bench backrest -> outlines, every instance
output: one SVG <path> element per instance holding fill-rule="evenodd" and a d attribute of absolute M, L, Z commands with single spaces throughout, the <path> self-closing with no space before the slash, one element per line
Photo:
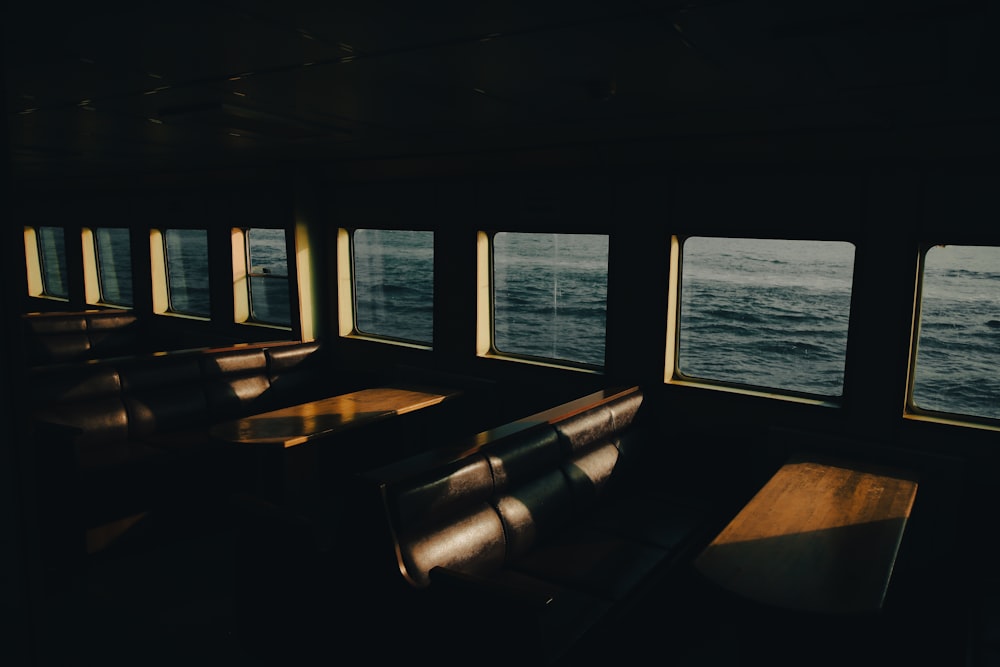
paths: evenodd
<path fill-rule="evenodd" d="M 633 422 L 643 399 L 641 391 L 635 388 L 586 408 L 566 415 L 550 409 L 540 421 L 530 417 L 524 420 L 525 427 L 453 459 L 381 484 L 381 492 L 400 572 L 411 585 L 420 588 L 429 586 L 431 569 L 438 566 L 475 574 L 493 571 L 530 550 L 533 545 L 558 533 L 561 529 L 592 510 L 618 479 Z"/>
<path fill-rule="evenodd" d="M 25 388 L 29 397 L 29 404 L 33 406 L 33 416 L 48 425 L 60 427 L 73 434 L 77 444 L 82 445 L 124 441 L 128 436 L 128 418 L 122 396 L 120 376 L 116 367 L 106 365 L 42 366 L 32 372 Z"/>
<path fill-rule="evenodd" d="M 143 437 L 155 433 L 203 425 L 208 421 L 208 405 L 203 385 L 199 359 L 193 355 L 166 356 L 128 360 L 118 365 L 122 383 L 122 394 L 128 415 L 130 436 Z"/>
<path fill-rule="evenodd" d="M 30 368 L 27 379 L 35 421 L 64 426 L 76 434 L 77 443 L 123 441 L 129 438 L 202 426 L 222 420 L 282 407 L 320 396 L 324 388 L 334 395 L 345 381 L 331 380 L 329 368 L 322 364 L 320 342 L 288 343 L 283 342 L 114 358 L 91 363 L 66 363 Z"/>
<path fill-rule="evenodd" d="M 84 360 L 138 353 L 143 349 L 143 324 L 139 317 L 131 311 L 107 310 L 88 310 L 75 312 L 25 313 L 21 315 L 23 338 L 29 366 Z"/>

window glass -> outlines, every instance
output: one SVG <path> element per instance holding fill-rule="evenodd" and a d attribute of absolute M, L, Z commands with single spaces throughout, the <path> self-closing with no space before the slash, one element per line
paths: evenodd
<path fill-rule="evenodd" d="M 130 239 L 129 230 L 125 228 L 98 228 L 95 233 L 100 293 L 101 303 L 130 307 L 133 305 Z"/>
<path fill-rule="evenodd" d="M 359 332 L 378 336 L 429 344 L 433 341 L 433 233 L 428 231 L 357 229 L 352 236 L 354 297 L 355 301 L 355 325 Z"/>
<path fill-rule="evenodd" d="M 919 329 L 914 368 L 912 403 L 921 409 L 998 419 L 1000 415 L 1000 247 L 946 245 L 931 247 L 924 256 Z"/>
<path fill-rule="evenodd" d="M 683 243 L 677 365 L 683 376 L 826 396 L 842 396 L 853 272 L 854 245 L 843 242 L 690 237 Z"/>
<path fill-rule="evenodd" d="M 206 317 L 210 316 L 207 230 L 187 230 L 169 229 L 164 232 L 169 306 L 172 312 L 183 314 Z"/>
<path fill-rule="evenodd" d="M 574 362 L 603 367 L 605 350 L 608 258 L 608 235 L 525 233 L 499 232 L 494 235 L 492 249 L 493 344 L 498 352 Z"/>
<path fill-rule="evenodd" d="M 246 237 L 247 248 L 251 317 L 252 321 L 290 326 L 290 313 L 287 252 L 285 230 L 281 229 L 271 229 L 253 228 L 248 230 Z"/>
<path fill-rule="evenodd" d="M 64 229 L 60 227 L 42 226 L 38 228 L 39 240 L 39 257 L 41 265 L 43 292 L 47 297 L 69 298 L 68 286 L 66 276 L 66 259 Z"/>

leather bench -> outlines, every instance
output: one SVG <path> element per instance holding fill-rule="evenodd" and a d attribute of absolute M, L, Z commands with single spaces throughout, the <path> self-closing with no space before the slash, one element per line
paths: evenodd
<path fill-rule="evenodd" d="M 32 366 L 135 354 L 145 351 L 143 321 L 132 311 L 109 309 L 91 309 L 82 311 L 66 312 L 34 312 L 21 314 L 22 332 L 27 365 Z"/>
<path fill-rule="evenodd" d="M 447 632 L 448 656 L 505 665 L 514 660 L 542 664 L 554 662 L 592 629 L 628 605 L 707 534 L 706 510 L 663 493 L 644 470 L 644 449 L 660 445 L 641 424 L 642 391 L 635 387 L 621 392 L 604 392 L 518 421 L 473 448 L 436 460 L 423 456 L 364 474 L 358 483 L 374 488 L 387 536 L 381 543 L 383 559 L 370 558 L 369 582 L 390 571 L 395 582 L 382 596 L 371 595 L 384 610 L 390 598 L 401 627 L 410 629 L 409 641 L 399 639 L 409 656 L 434 632 Z M 445 655 L 432 651 L 438 665 Z"/>

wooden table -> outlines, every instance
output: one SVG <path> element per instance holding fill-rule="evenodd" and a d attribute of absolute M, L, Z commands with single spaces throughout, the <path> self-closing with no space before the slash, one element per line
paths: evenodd
<path fill-rule="evenodd" d="M 695 566 L 702 574 L 726 589 L 762 603 L 792 609 L 821 612 L 848 613 L 876 612 L 882 607 L 903 533 L 916 495 L 917 479 L 909 473 L 814 459 L 796 459 L 782 466 L 695 560 Z"/>
<path fill-rule="evenodd" d="M 460 394 L 458 390 L 413 386 L 382 386 L 343 394 L 237 419 L 215 425 L 209 430 L 212 436 L 235 446 L 241 461 L 249 461 L 253 492 L 260 497 L 279 504 L 303 507 L 322 505 L 321 494 L 331 480 L 347 475 L 366 465 L 365 461 L 395 447 L 404 447 L 407 443 L 383 442 L 376 437 L 362 446 L 339 437 L 362 427 L 439 404 Z"/>
<path fill-rule="evenodd" d="M 215 425 L 210 434 L 219 439 L 238 444 L 269 445 L 281 448 L 288 448 L 395 415 L 400 415 L 437 404 L 457 395 L 458 391 L 446 389 L 419 387 L 386 386 L 361 390 L 245 417 Z"/>

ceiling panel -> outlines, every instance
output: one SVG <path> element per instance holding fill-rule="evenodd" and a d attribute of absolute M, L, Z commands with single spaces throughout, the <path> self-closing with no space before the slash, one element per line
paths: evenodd
<path fill-rule="evenodd" d="M 836 2 L 681 0 L 546 2 L 393 2 L 335 3 L 310 0 L 179 1 L 166 5 L 104 1 L 70 5 L 58 12 L 39 4 L 9 5 L 6 10 L 5 93 L 12 158 L 16 174 L 170 169 L 196 162 L 219 166 L 278 160 L 354 158 L 609 141 L 818 131 L 839 132 L 874 127 L 945 127 L 973 121 L 986 126 L 997 121 L 998 82 L 993 74 L 998 10 L 986 1 L 915 0 L 905 3 Z"/>

